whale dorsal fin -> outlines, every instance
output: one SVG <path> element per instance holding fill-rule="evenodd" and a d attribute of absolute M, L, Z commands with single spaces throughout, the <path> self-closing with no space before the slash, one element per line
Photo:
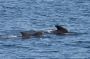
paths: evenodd
<path fill-rule="evenodd" d="M 68 30 L 65 28 L 59 25 L 55 25 L 55 26 L 59 32 L 60 31 L 66 33 L 68 33 Z"/>

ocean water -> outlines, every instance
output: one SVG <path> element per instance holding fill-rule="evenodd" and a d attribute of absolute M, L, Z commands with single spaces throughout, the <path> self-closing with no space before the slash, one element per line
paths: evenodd
<path fill-rule="evenodd" d="M 0 0 L 0 59 L 90 59 L 90 23 L 90 0 L 14 0 Z M 25 40 L 20 37 L 16 37 L 22 34 L 20 34 L 21 31 L 36 30 L 42 30 L 46 31 L 49 29 L 55 28 L 54 26 L 55 24 L 64 25 L 69 31 L 73 32 L 77 32 L 79 34 L 69 35 L 60 36 L 54 35 L 47 35 L 44 37 L 39 38 L 35 38 L 25 39 Z"/>

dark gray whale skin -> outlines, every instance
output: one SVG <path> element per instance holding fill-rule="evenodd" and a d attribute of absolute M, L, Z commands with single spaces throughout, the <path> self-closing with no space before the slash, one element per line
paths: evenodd
<path fill-rule="evenodd" d="M 25 32 L 20 32 L 22 36 L 23 40 L 24 39 L 30 38 L 34 36 L 35 37 L 40 37 L 44 34 L 43 33 L 42 31 L 23 31 Z"/>
<path fill-rule="evenodd" d="M 37 37 L 41 37 L 45 34 L 50 34 L 61 35 L 69 32 L 68 31 L 66 28 L 65 28 L 59 25 L 55 25 L 56 29 L 57 30 L 52 30 L 51 32 L 39 31 L 30 30 L 32 31 L 26 31 L 20 32 L 22 36 L 23 39 L 31 38 L 32 36 Z"/>

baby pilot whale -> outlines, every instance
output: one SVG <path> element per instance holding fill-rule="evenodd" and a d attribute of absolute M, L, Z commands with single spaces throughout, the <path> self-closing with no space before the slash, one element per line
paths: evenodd
<path fill-rule="evenodd" d="M 33 36 L 36 37 L 41 37 L 43 34 L 43 32 L 39 31 L 27 31 L 23 32 L 20 32 L 22 36 L 23 39 L 27 39 L 33 37 Z"/>
<path fill-rule="evenodd" d="M 28 31 L 20 32 L 22 36 L 23 39 L 27 39 L 33 37 L 31 36 L 38 37 L 42 37 L 45 33 L 48 34 L 49 34 L 62 35 L 62 34 L 69 33 L 67 29 L 59 25 L 55 25 L 56 29 L 57 30 L 53 30 L 49 32 L 39 31 Z"/>

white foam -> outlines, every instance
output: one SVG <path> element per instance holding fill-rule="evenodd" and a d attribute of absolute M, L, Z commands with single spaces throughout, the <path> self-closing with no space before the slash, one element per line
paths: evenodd
<path fill-rule="evenodd" d="M 12 35 L 8 35 L 7 37 L 14 38 L 18 36 Z"/>
<path fill-rule="evenodd" d="M 1 35 L 0 38 L 16 38 L 18 36 L 14 35 Z"/>

